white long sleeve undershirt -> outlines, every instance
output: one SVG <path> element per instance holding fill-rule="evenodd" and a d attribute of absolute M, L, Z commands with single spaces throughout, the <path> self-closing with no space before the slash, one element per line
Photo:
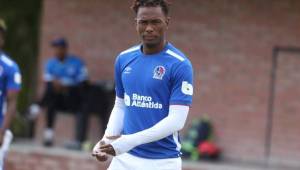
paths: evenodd
<path fill-rule="evenodd" d="M 171 105 L 169 108 L 169 112 L 168 116 L 163 119 L 152 127 L 136 133 L 128 135 L 123 135 L 119 138 L 111 143 L 117 155 L 128 152 L 135 147 L 139 145 L 148 143 L 159 140 L 173 134 L 175 132 L 181 130 L 184 126 L 189 110 L 189 106 L 175 105 Z M 111 112 L 117 115 L 112 115 L 109 121 L 113 125 L 107 127 L 113 129 L 107 129 L 107 134 L 117 134 L 121 128 L 120 125 L 123 126 L 123 122 L 124 112 L 119 110 L 118 112 Z M 117 133 L 111 133 L 115 131 Z M 125 104 L 124 107 L 125 109 Z"/>
<path fill-rule="evenodd" d="M 121 133 L 123 129 L 123 122 L 125 111 L 125 107 L 124 99 L 117 97 L 116 97 L 114 106 L 111 112 L 111 114 L 108 122 L 107 127 L 105 131 L 105 135 L 103 136 L 117 136 L 121 135 Z"/>
<path fill-rule="evenodd" d="M 102 138 L 94 147 L 93 149 L 93 153 L 100 153 L 100 149 L 99 149 L 101 145 L 101 141 L 103 141 L 105 144 L 109 144 L 115 140 L 106 137 L 111 137 L 120 136 L 123 129 L 123 122 L 125 111 L 125 107 L 126 107 L 123 99 L 118 97 L 116 97 L 113 109 L 112 109 L 111 113 L 104 136 Z"/>

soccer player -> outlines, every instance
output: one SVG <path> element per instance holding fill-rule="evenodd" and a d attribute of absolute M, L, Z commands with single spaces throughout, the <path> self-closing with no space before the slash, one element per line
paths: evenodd
<path fill-rule="evenodd" d="M 193 71 L 192 66 L 188 58 L 179 50 L 166 40 L 166 33 L 170 22 L 169 11 L 169 3 L 165 0 L 135 0 L 132 8 L 136 14 L 136 29 L 142 43 L 120 53 L 115 62 L 115 73 L 116 95 L 115 104 L 110 117 L 104 137 L 95 145 L 92 155 L 96 157 L 99 161 L 105 161 L 109 155 L 114 156 L 108 170 L 180 170 L 182 165 L 180 155 L 180 145 L 178 131 L 182 129 L 185 123 L 192 100 L 193 90 Z"/>
<path fill-rule="evenodd" d="M 0 19 L 0 147 L 0 170 L 3 170 L 4 158 L 13 137 L 13 136 L 9 128 L 14 115 L 15 115 L 16 111 L 17 96 L 19 91 L 21 87 L 21 76 L 18 65 L 11 59 L 2 51 L 4 44 L 4 39 L 6 28 L 4 21 Z"/>

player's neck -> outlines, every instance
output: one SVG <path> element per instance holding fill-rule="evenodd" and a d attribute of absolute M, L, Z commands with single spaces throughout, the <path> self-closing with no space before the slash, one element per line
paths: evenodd
<path fill-rule="evenodd" d="M 164 48 L 167 42 L 165 41 L 161 43 L 156 45 L 149 45 L 143 44 L 142 49 L 143 53 L 146 54 L 155 54 L 161 52 Z"/>
<path fill-rule="evenodd" d="M 66 57 L 60 57 L 57 59 L 61 62 L 64 62 Z"/>

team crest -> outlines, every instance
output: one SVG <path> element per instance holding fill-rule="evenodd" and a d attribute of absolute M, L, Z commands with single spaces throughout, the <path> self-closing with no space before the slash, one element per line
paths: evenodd
<path fill-rule="evenodd" d="M 154 70 L 153 78 L 155 79 L 162 80 L 164 75 L 166 71 L 166 69 L 162 66 L 156 66 Z"/>

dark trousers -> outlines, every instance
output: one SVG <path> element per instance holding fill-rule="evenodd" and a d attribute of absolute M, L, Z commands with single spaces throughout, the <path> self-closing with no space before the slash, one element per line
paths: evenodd
<path fill-rule="evenodd" d="M 101 120 L 102 129 L 105 129 L 107 124 L 112 103 L 110 102 L 113 97 L 111 92 L 108 93 L 98 86 L 90 85 L 86 82 L 82 83 L 77 86 L 67 87 L 63 92 L 59 92 L 55 91 L 51 82 L 46 84 L 46 89 L 43 97 L 40 103 L 41 106 L 47 108 L 47 128 L 53 128 L 55 122 L 57 111 L 65 111 L 75 113 L 76 117 L 76 125 L 75 129 L 76 133 L 75 139 L 80 142 L 83 142 L 86 138 L 86 134 L 88 126 L 88 119 L 90 113 L 94 113 L 98 114 Z"/>

